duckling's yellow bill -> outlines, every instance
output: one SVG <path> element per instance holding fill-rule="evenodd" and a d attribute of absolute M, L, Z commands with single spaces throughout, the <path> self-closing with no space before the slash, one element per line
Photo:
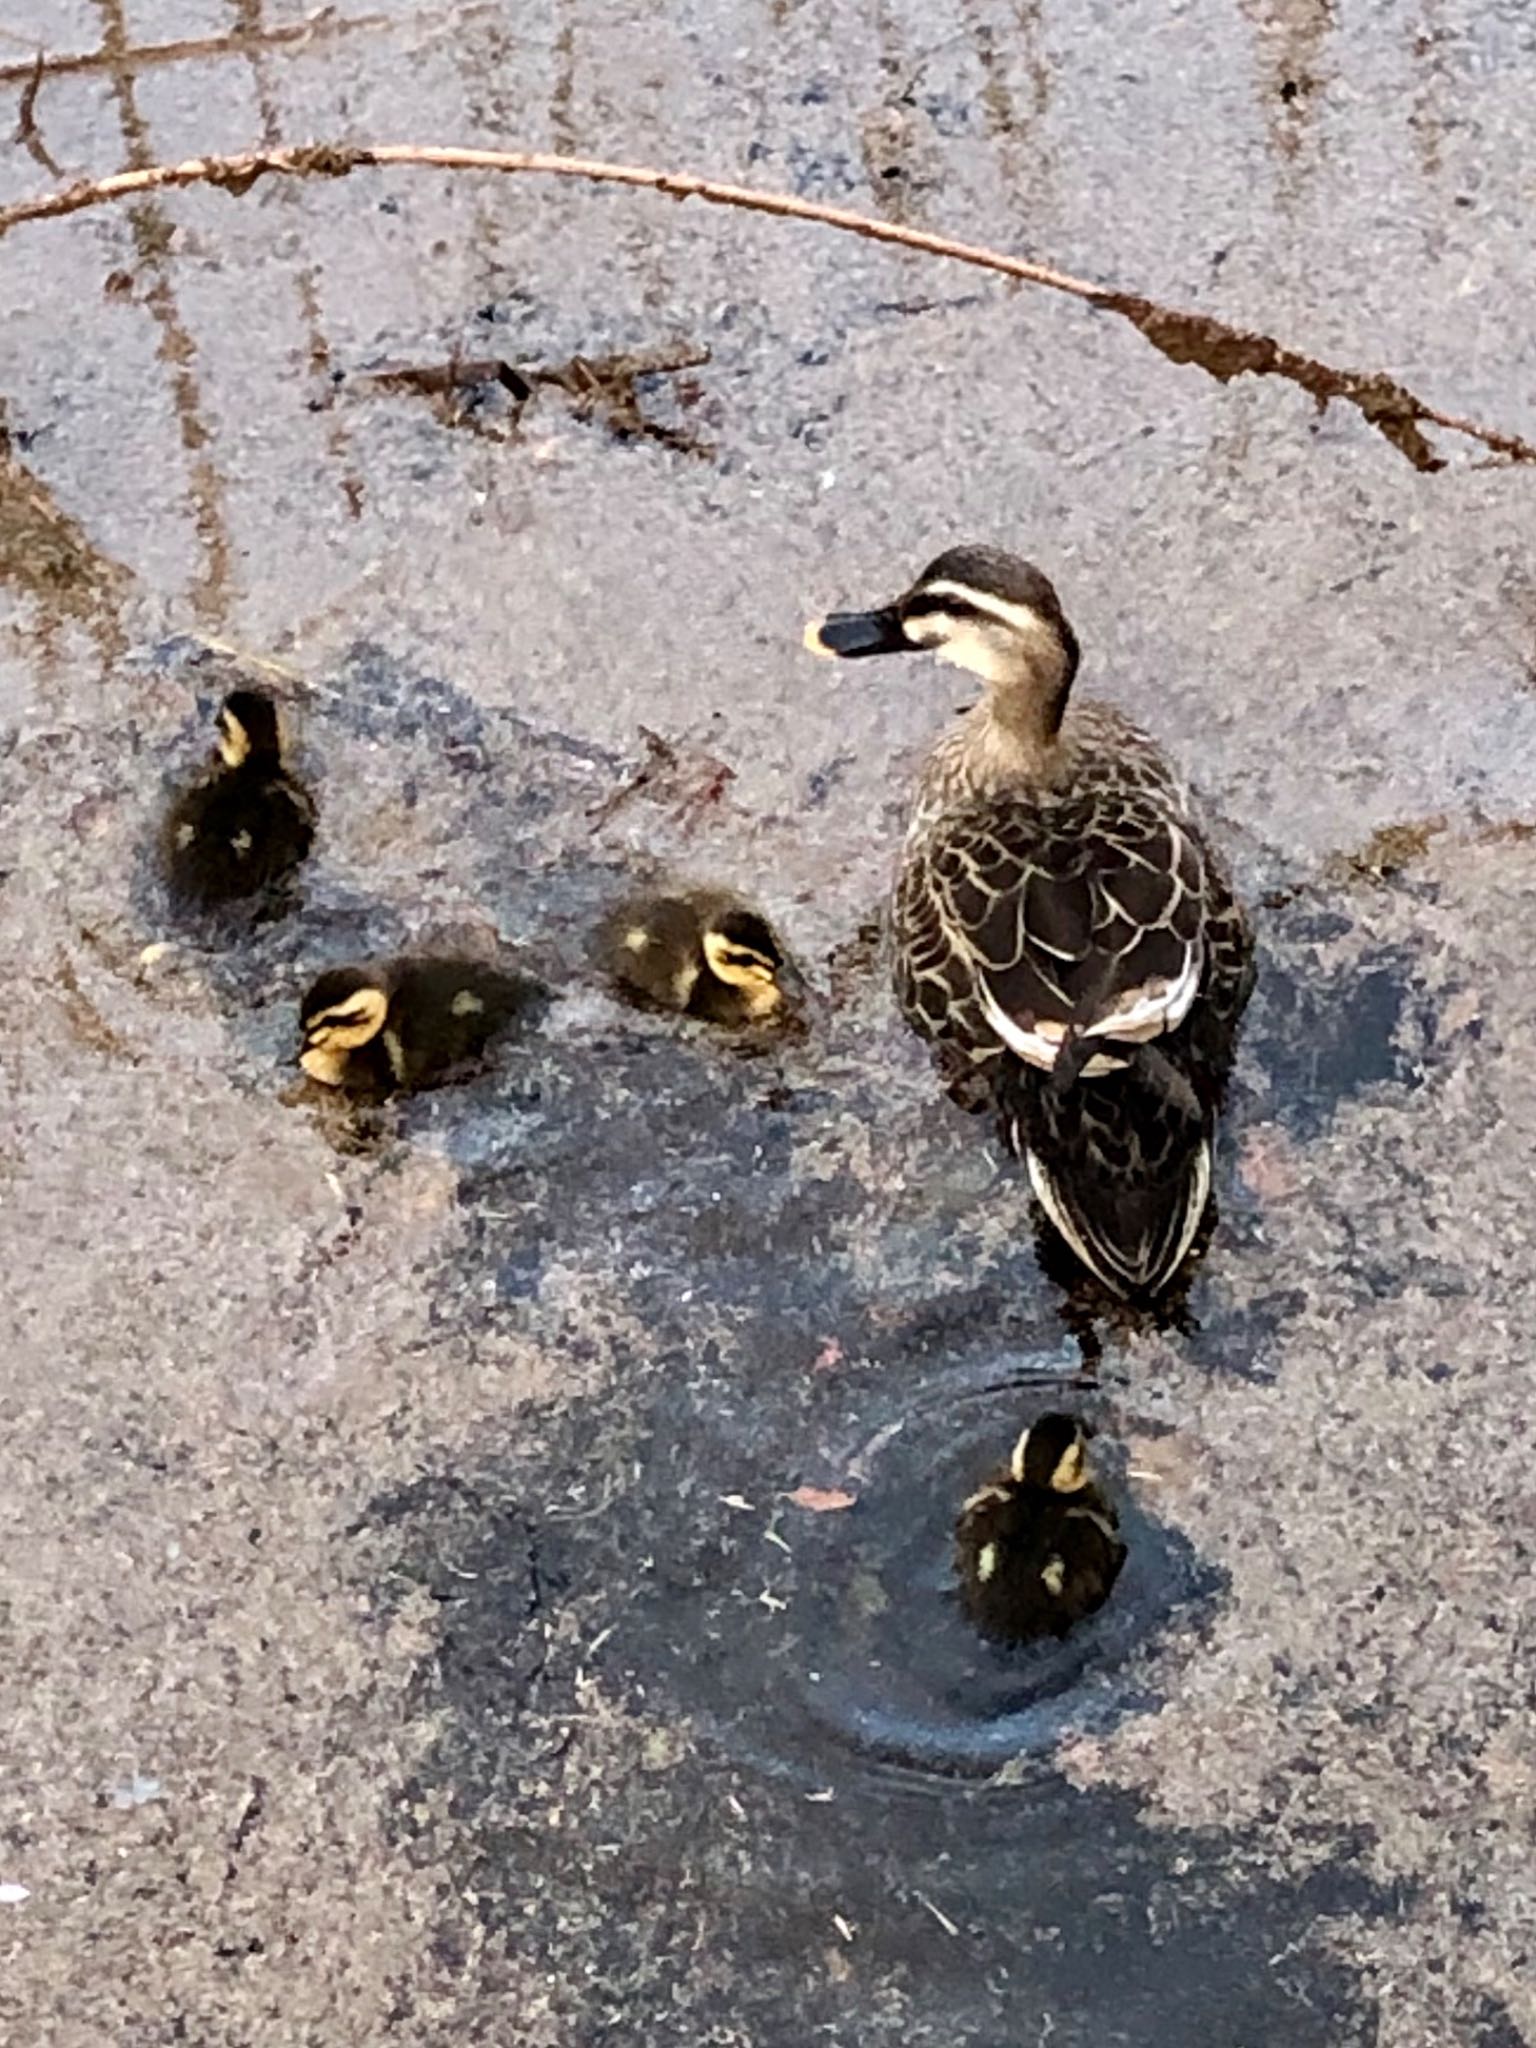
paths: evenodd
<path fill-rule="evenodd" d="M 878 610 L 834 614 L 808 624 L 804 636 L 805 645 L 812 653 L 835 658 L 859 658 L 865 656 L 914 651 L 913 644 L 903 631 L 899 609 L 893 605 Z"/>
<path fill-rule="evenodd" d="M 333 1087 L 340 1086 L 345 1078 L 346 1059 L 344 1054 L 319 1046 L 309 1046 L 301 1051 L 297 1063 L 308 1077 L 324 1086 Z"/>

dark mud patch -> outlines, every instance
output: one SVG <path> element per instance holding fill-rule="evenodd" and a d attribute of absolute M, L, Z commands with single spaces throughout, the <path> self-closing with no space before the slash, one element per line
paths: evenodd
<path fill-rule="evenodd" d="M 459 1123 L 451 1142 L 477 1270 L 449 1282 L 450 1301 L 479 1300 L 470 1320 L 487 1335 L 520 1336 L 547 1326 L 521 1307 L 578 1272 L 607 1306 L 644 1325 L 659 1356 L 675 1349 L 743 1401 L 770 1386 L 781 1402 L 811 1401 L 820 1384 L 899 1380 L 938 1354 L 996 1376 L 1057 1344 L 1060 1335 L 1034 1263 L 1026 1192 L 984 1143 L 939 1102 L 904 1104 L 894 1131 L 890 1095 L 838 1045 L 792 1038 L 742 1045 L 703 1026 L 609 1012 L 610 1020 L 541 1046 L 518 1086 L 537 1085 L 538 1112 L 513 1124 L 494 1115 Z"/>
<path fill-rule="evenodd" d="M 1303 1882 L 1276 1883 L 1271 1844 L 1149 1828 L 1125 1795 L 1069 1785 L 1054 1763 L 1060 1743 L 1155 1711 L 1223 1600 L 1222 1578 L 1151 1512 L 1117 1462 L 1114 1397 L 1085 1392 L 1034 1260 L 1023 1188 L 915 1069 L 906 1095 L 860 1033 L 744 1058 L 704 1030 L 639 1018 L 545 1047 L 473 1115 L 442 1120 L 466 1225 L 433 1312 L 444 1336 L 489 1362 L 530 1345 L 569 1362 L 572 1391 L 464 1475 L 379 1504 L 391 1564 L 379 1596 L 386 1606 L 414 1576 L 440 1607 L 442 1640 L 422 1671 L 417 1703 L 441 1728 L 405 1808 L 450 1806 L 463 1884 L 491 1937 L 536 1970 L 554 2008 L 584 2043 L 664 2039 L 683 2048 L 829 2034 L 867 2041 L 1161 2040 L 1170 2014 L 1214 2044 L 1369 2043 L 1375 2018 L 1359 1986 L 1324 1959 L 1318 1919 L 1387 1908 L 1356 1869 L 1356 1845 L 1305 1844 Z M 952 1588 L 952 1529 L 961 1501 L 1040 1407 L 1088 1403 L 1131 1554 L 1110 1604 L 1064 1643 L 1002 1651 L 970 1630 Z"/>
<path fill-rule="evenodd" d="M 1051 1766 L 1048 1745 L 985 1776 L 955 1774 L 910 1751 L 808 1727 L 805 1750 L 764 1769 L 761 1729 L 810 1688 L 814 1654 L 826 1679 L 875 1647 L 888 1667 L 933 1656 L 933 1647 L 881 1618 L 856 1555 L 923 1543 L 882 1505 L 879 1460 L 856 1509 L 814 1518 L 722 1502 L 671 1453 L 682 1417 L 663 1400 L 627 1493 L 576 1506 L 559 1490 L 605 1422 L 596 1404 L 532 1470 L 422 1484 L 377 1504 L 367 1521 L 392 1558 L 376 1598 L 385 1614 L 413 1587 L 436 1603 L 440 1640 L 421 1671 L 416 1704 L 441 1730 L 400 1808 L 399 1838 L 416 1839 L 422 1813 L 446 1797 L 461 1847 L 462 1884 L 491 1937 L 538 1968 L 552 2002 L 592 2044 L 662 2038 L 683 2048 L 852 2034 L 862 2042 L 1148 2042 L 1195 2037 L 1222 2048 L 1339 2046 L 1375 2040 L 1376 2017 L 1360 1986 L 1322 1956 L 1318 1921 L 1393 1908 L 1360 1873 L 1357 1843 L 1305 1856 L 1311 1874 L 1292 1886 L 1268 1875 L 1272 1844 L 1147 1827 L 1125 1794 L 1070 1786 Z M 779 1611 L 745 1595 L 793 1570 L 808 1581 Z M 767 1512 L 792 1533 L 795 1563 L 760 1541 Z M 1082 1671 L 1062 1671 L 1054 1705 L 1094 1689 Z M 1144 1573 L 1161 1576 L 1138 1519 Z M 959 1652 L 955 1686 L 975 1685 Z"/>
<path fill-rule="evenodd" d="M 1276 1120 L 1303 1141 L 1320 1135 L 1344 1103 L 1388 1089 L 1410 1092 L 1423 1085 L 1424 1068 L 1412 1042 L 1419 1036 L 1412 962 L 1401 955 L 1374 955 L 1343 972 L 1298 973 L 1275 960 L 1265 960 L 1248 1027 L 1250 1057 L 1263 1073 L 1251 1102 L 1256 1115 Z"/>
<path fill-rule="evenodd" d="M 1373 937 L 1341 906 L 1308 894 L 1270 911 L 1259 925 L 1256 989 L 1243 1027 L 1233 1113 L 1234 1124 L 1272 1119 L 1302 1141 L 1317 1137 L 1347 1101 L 1405 1096 L 1423 1085 L 1431 1024 L 1421 969 L 1409 944 Z"/>

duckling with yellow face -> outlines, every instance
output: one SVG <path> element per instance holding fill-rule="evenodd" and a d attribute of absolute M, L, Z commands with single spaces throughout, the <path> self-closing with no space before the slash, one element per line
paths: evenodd
<path fill-rule="evenodd" d="M 728 892 L 702 889 L 634 897 L 614 907 L 598 931 L 595 949 L 600 966 L 627 998 L 641 1006 L 676 1011 L 731 1029 L 761 1028 L 786 1020 L 804 990 L 800 977 L 765 919 Z"/>
<path fill-rule="evenodd" d="M 217 715 L 217 757 L 212 767 L 173 802 L 161 831 L 161 865 L 171 894 L 182 908 L 202 913 L 233 909 L 251 910 L 276 901 L 312 847 L 315 825 L 314 799 L 285 765 L 282 730 L 276 703 L 265 692 L 243 688 L 227 696 Z"/>
<path fill-rule="evenodd" d="M 1112 1506 L 1092 1477 L 1087 1458 L 1087 1429 L 1076 1417 L 1054 1412 L 1043 1416 L 1020 1435 L 1008 1464 L 994 1472 L 964 1504 L 956 1528 L 956 1566 L 963 1605 L 979 1631 L 995 1640 L 1013 1643 L 1066 1634 L 1075 1623 L 1098 1610 L 1108 1598 L 1127 1555 Z"/>
<path fill-rule="evenodd" d="M 482 1062 L 494 1038 L 537 1006 L 543 991 L 530 977 L 463 958 L 413 958 L 328 970 L 314 982 L 301 1003 L 299 1065 L 313 1081 L 373 1100 L 465 1078 Z"/>

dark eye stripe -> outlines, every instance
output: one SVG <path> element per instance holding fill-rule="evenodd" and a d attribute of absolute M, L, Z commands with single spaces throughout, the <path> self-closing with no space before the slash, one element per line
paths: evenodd
<path fill-rule="evenodd" d="M 958 619 L 997 625 L 999 622 L 994 614 L 958 596 L 919 593 L 903 605 L 903 618 L 909 620 L 938 616 L 951 616 Z"/>
<path fill-rule="evenodd" d="M 337 1026 L 345 1027 L 369 1021 L 371 1010 L 336 1008 L 320 1012 L 309 1020 L 305 1028 L 310 1031 Z"/>

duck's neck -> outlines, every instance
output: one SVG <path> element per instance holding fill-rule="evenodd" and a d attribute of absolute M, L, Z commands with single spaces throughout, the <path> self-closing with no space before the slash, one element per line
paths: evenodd
<path fill-rule="evenodd" d="M 1050 781 L 1064 754 L 1062 726 L 1071 681 L 1066 662 L 1061 661 L 1053 675 L 1032 667 L 1026 674 L 990 679 L 980 701 L 966 714 L 969 748 L 987 780 L 1003 784 L 1021 779 Z"/>

